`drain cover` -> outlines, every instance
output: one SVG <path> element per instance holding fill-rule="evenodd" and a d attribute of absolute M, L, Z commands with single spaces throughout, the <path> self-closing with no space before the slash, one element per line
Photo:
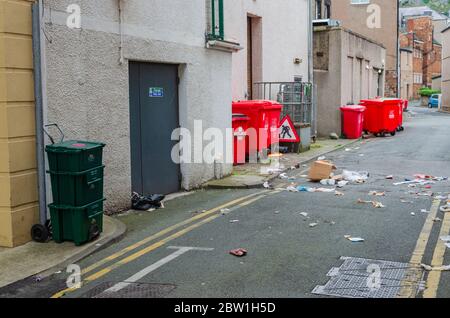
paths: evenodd
<path fill-rule="evenodd" d="M 358 258 L 342 257 L 343 263 L 339 268 L 332 268 L 329 272 L 327 276 L 331 277 L 326 286 L 317 286 L 312 292 L 313 294 L 348 298 L 393 298 L 398 295 L 402 286 L 402 281 L 410 268 L 410 264 L 404 263 Z M 375 288 L 371 288 L 367 282 L 374 276 L 373 271 L 367 269 L 377 269 L 379 280 L 378 278 L 379 285 Z"/>
<path fill-rule="evenodd" d="M 166 284 L 140 283 L 131 283 L 124 288 L 117 292 L 104 292 L 108 289 L 112 287 L 118 283 L 116 282 L 106 282 L 98 285 L 83 295 L 82 298 L 161 298 L 166 296 L 176 288 L 176 285 Z"/>

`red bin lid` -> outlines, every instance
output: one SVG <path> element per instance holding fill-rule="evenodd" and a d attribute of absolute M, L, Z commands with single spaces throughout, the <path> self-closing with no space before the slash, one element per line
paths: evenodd
<path fill-rule="evenodd" d="M 345 105 L 340 107 L 341 111 L 347 111 L 360 112 L 364 112 L 366 109 L 366 107 L 361 105 Z"/>

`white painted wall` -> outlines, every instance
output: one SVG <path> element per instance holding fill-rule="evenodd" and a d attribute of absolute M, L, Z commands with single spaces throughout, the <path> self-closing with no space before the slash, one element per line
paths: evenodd
<path fill-rule="evenodd" d="M 225 18 L 226 38 L 240 43 L 245 49 L 233 55 L 233 79 L 232 88 L 234 100 L 246 99 L 247 87 L 247 15 L 261 17 L 262 33 L 262 76 L 261 81 L 293 81 L 295 75 L 301 75 L 307 81 L 308 73 L 308 0 L 234 0 L 225 2 Z M 294 58 L 300 58 L 304 61 L 299 65 L 294 64 Z"/>
<path fill-rule="evenodd" d="M 120 64 L 120 45 L 118 0 L 46 0 L 45 5 L 45 25 L 47 60 L 48 121 L 60 124 L 69 139 L 79 139 L 98 140 L 106 143 L 104 160 L 106 165 L 105 178 L 105 190 L 107 210 L 114 211 L 129 208 L 131 189 L 128 60 L 179 64 L 180 86 L 179 102 L 181 126 L 193 130 L 193 120 L 203 120 L 204 129 L 211 127 L 220 128 L 225 135 L 225 129 L 231 126 L 231 81 L 232 57 L 230 53 L 206 49 L 204 44 L 207 16 L 205 0 L 123 0 L 123 55 L 126 63 Z M 214 177 L 214 166 L 205 164 L 182 164 L 181 169 L 183 177 L 182 184 L 185 189 L 191 189 Z M 67 6 L 75 2 L 80 5 L 82 12 L 82 30 L 71 30 L 65 24 L 68 15 L 65 11 Z M 224 164 L 221 169 L 225 175 L 231 173 L 232 166 Z"/>

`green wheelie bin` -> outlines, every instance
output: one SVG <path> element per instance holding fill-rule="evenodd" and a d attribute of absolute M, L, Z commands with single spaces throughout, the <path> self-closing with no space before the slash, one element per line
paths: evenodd
<path fill-rule="evenodd" d="M 45 146 L 49 163 L 49 173 L 51 178 L 53 203 L 49 205 L 52 229 L 52 235 L 55 242 L 73 241 L 78 246 L 93 240 L 99 236 L 103 229 L 103 208 L 104 196 L 103 192 L 105 167 L 102 162 L 104 143 L 71 140 Z"/>

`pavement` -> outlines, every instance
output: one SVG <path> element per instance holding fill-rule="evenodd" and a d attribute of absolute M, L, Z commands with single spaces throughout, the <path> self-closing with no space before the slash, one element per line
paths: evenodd
<path fill-rule="evenodd" d="M 412 107 L 404 131 L 392 137 L 363 140 L 328 154 L 326 159 L 334 161 L 339 173 L 344 169 L 370 172 L 370 178 L 363 184 L 352 183 L 339 190 L 344 196 L 321 192 L 290 192 L 286 190 L 289 186 L 330 187 L 310 182 L 302 177 L 307 172 L 308 167 L 288 171 L 289 180 L 277 178 L 271 181 L 274 189 L 203 189 L 167 202 L 165 208 L 150 212 L 131 212 L 116 217 L 127 226 L 127 235 L 121 240 L 77 262 L 81 270 L 81 286 L 66 285 L 71 278 L 64 267 L 38 282 L 27 279 L 0 288 L 0 297 L 135 298 L 176 297 L 185 298 L 206 297 L 234 298 L 241 297 L 303 297 L 307 298 L 336 297 L 316 294 L 317 288 L 339 278 L 346 286 L 337 291 L 356 292 L 369 289 L 369 278 L 378 278 L 379 286 L 373 286 L 368 290 L 394 290 L 394 294 L 371 294 L 378 297 L 450 297 L 450 271 L 424 271 L 420 264 L 432 265 L 434 269 L 450 263 L 450 254 L 439 237 L 450 234 L 450 214 L 438 211 L 444 201 L 433 198 L 438 195 L 447 196 L 450 191 L 448 179 L 424 186 L 393 185 L 420 173 L 437 176 L 450 176 L 448 150 L 450 146 L 450 116 L 428 109 Z M 348 276 L 350 272 L 334 270 L 347 262 L 342 257 L 359 262 L 357 269 L 358 275 Z M 359 199 L 380 201 L 385 208 L 376 208 L 369 204 L 358 203 Z M 231 255 L 229 250 L 244 248 L 248 254 L 241 258 Z M 368 277 L 364 261 L 378 266 Z M 347 236 L 364 238 L 364 242 L 352 243 Z M 370 191 L 385 192 L 384 196 L 377 197 L 370 195 Z M 386 175 L 394 175 L 394 180 L 387 180 Z"/>
<path fill-rule="evenodd" d="M 0 248 L 0 287 L 31 277 L 37 280 L 47 277 L 60 269 L 65 267 L 70 264 L 74 263 L 107 246 L 122 238 L 126 231 L 125 225 L 120 221 L 104 215 L 104 230 L 100 237 L 94 241 L 79 247 L 70 242 L 65 242 L 59 245 L 53 241 L 46 243 L 42 243 L 30 242 L 24 245 L 14 248 Z"/>

